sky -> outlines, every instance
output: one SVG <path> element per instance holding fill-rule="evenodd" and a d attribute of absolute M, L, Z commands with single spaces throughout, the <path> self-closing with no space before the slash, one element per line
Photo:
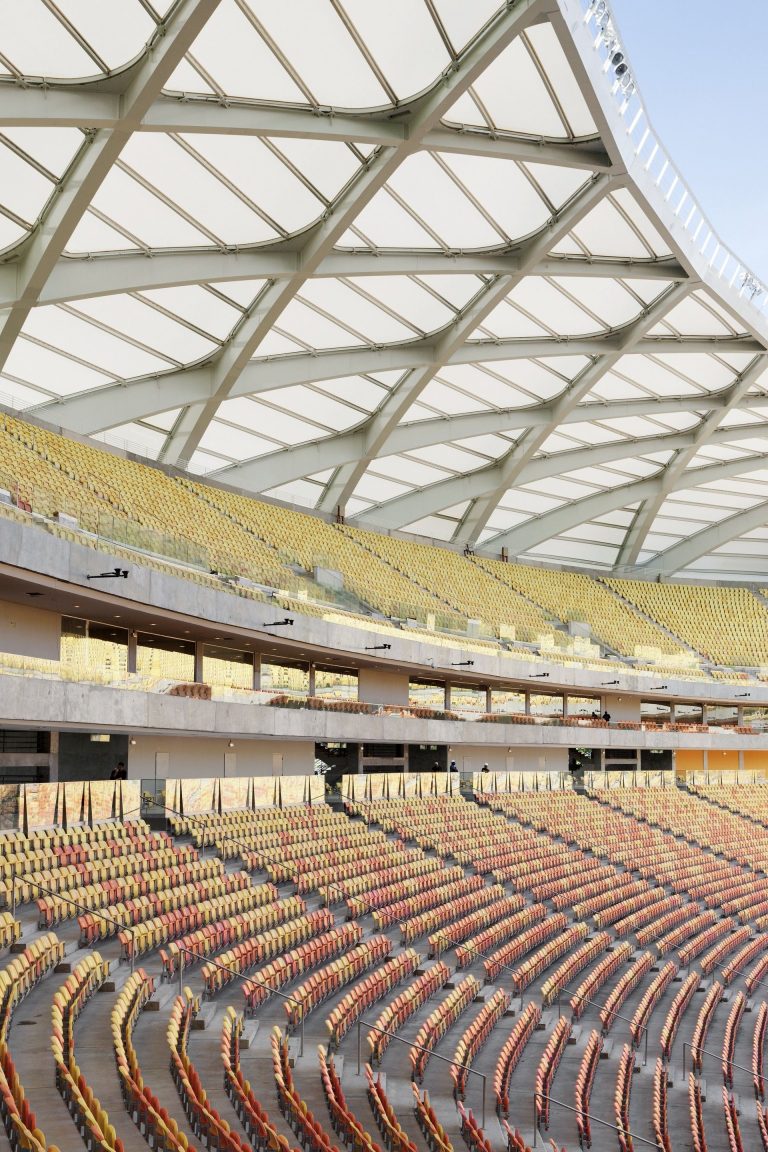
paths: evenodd
<path fill-rule="evenodd" d="M 729 6 L 718 0 L 611 0 L 610 4 L 647 112 L 656 132 L 725 245 L 760 278 L 768 284 L 768 135 L 766 131 L 766 89 L 762 64 L 768 48 L 768 0 L 733 0 Z"/>

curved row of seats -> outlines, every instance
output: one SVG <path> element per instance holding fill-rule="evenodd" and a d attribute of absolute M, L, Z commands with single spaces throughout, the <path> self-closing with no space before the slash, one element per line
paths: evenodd
<path fill-rule="evenodd" d="M 746 976 L 744 982 L 747 993 L 751 995 L 754 991 L 755 987 L 759 985 L 768 973 L 768 953 L 765 954 L 754 966 Z"/>
<path fill-rule="evenodd" d="M 654 1070 L 652 1104 L 652 1119 L 654 1135 L 658 1148 L 662 1152 L 673 1152 L 669 1134 L 668 1111 L 668 1073 L 665 1063 L 661 1058 L 657 1058 Z"/>
<path fill-rule="evenodd" d="M 492 1030 L 508 1009 L 510 1002 L 510 996 L 501 989 L 497 989 L 486 1002 L 459 1040 L 450 1069 L 450 1074 L 454 1084 L 454 1097 L 463 1099 L 472 1063 L 476 1055 L 489 1039 Z"/>
<path fill-rule="evenodd" d="M 665 934 L 654 942 L 659 956 L 676 949 L 687 940 L 698 935 L 716 922 L 716 914 L 710 909 L 693 916 L 690 915 L 690 905 L 686 910 L 687 917 L 681 924 Z"/>
<path fill-rule="evenodd" d="M 759 934 L 745 944 L 723 969 L 721 976 L 723 982 L 727 987 L 750 961 L 768 948 L 768 934 Z"/>
<path fill-rule="evenodd" d="M 53 997 L 51 1043 L 56 1069 L 56 1086 L 85 1143 L 104 1152 L 123 1152 L 123 1146 L 99 1101 L 85 1081 L 75 1060 L 74 1039 L 74 1022 L 92 995 L 103 986 L 109 974 L 109 964 L 97 953 L 92 953 L 79 962 Z"/>
<path fill-rule="evenodd" d="M 363 941 L 311 975 L 292 992 L 290 1000 L 283 1003 L 289 1029 L 293 1030 L 324 1000 L 388 955 L 393 945 L 386 936 L 378 935 Z"/>
<path fill-rule="evenodd" d="M 701 957 L 700 966 L 703 974 L 710 974 L 735 948 L 739 948 L 750 940 L 751 930 L 747 925 L 733 932 L 723 940 L 715 945 Z"/>
<path fill-rule="evenodd" d="M 756 1106 L 757 1120 L 762 1144 L 764 1152 L 768 1152 L 768 1115 L 760 1101 L 756 1101 Z"/>
<path fill-rule="evenodd" d="M 596 1030 L 592 1030 L 588 1038 L 580 1064 L 575 1087 L 575 1101 L 577 1130 L 581 1147 L 591 1147 L 591 1127 L 590 1110 L 591 1094 L 598 1063 L 603 1044 L 601 1036 Z"/>
<path fill-rule="evenodd" d="M 190 846 L 169 847 L 159 840 L 155 846 L 149 846 L 143 851 L 111 856 L 89 864 L 77 863 L 57 864 L 55 854 L 51 854 L 52 862 L 44 866 L 25 866 L 22 858 L 17 858 L 16 873 L 0 885 L 0 896 L 4 896 L 6 904 L 14 900 L 17 905 L 37 901 L 42 890 L 72 899 L 78 898 L 67 890 L 109 884 L 154 871 L 160 873 L 154 877 L 154 887 L 163 888 L 163 872 L 170 867 L 188 867 L 199 860 L 197 850 Z M 115 852 L 120 849 L 103 844 L 103 850 Z M 221 869 L 214 864 L 214 874 Z M 153 891 L 152 885 L 146 891 Z"/>
<path fill-rule="evenodd" d="M 471 1109 L 466 1109 L 460 1100 L 457 1104 L 460 1118 L 461 1133 L 469 1152 L 492 1152 L 492 1146 L 485 1136 Z"/>
<path fill-rule="evenodd" d="M 353 987 L 332 1010 L 325 1023 L 329 1033 L 329 1050 L 335 1050 L 343 1038 L 366 1009 L 379 1000 L 405 979 L 413 974 L 422 961 L 422 955 L 413 949 L 408 949 L 397 956 L 386 961 Z"/>
<path fill-rule="evenodd" d="M 586 887 L 591 894 L 582 899 L 577 897 L 572 906 L 575 915 L 582 919 L 587 919 L 614 907 L 619 899 L 628 900 L 647 892 L 648 886 L 646 881 L 633 878 L 630 873 L 615 874 L 614 870 L 610 869 L 611 874 L 596 890 L 591 881 Z M 615 918 L 620 918 L 621 912 Z"/>
<path fill-rule="evenodd" d="M 171 847 L 170 837 L 163 833 L 152 833 L 144 821 L 125 820 L 94 823 L 91 827 L 77 826 L 67 829 L 33 829 L 27 834 L 19 831 L 5 830 L 0 838 L 0 877 L 9 879 L 21 872 L 39 868 L 52 868 L 92 864 L 96 862 L 142 851 L 145 846 Z"/>
<path fill-rule="evenodd" d="M 675 913 L 677 918 L 673 923 L 678 923 L 686 914 L 690 914 L 690 908 L 684 905 L 684 898 L 677 894 L 664 895 L 663 889 L 649 891 L 645 896 L 628 902 L 631 906 L 628 914 L 621 917 L 613 923 L 613 928 L 618 937 L 634 933 L 638 938 L 644 927 L 648 926 L 647 942 L 653 941 L 667 926 L 664 921 L 668 913 Z M 661 931 L 657 930 L 657 921 L 662 921 Z"/>
<path fill-rule="evenodd" d="M 64 945 L 52 932 L 35 941 L 0 970 L 0 1116 L 12 1148 L 28 1152 L 59 1152 L 54 1146 L 47 1144 L 44 1134 L 37 1126 L 35 1117 L 17 1073 L 8 1045 L 8 1033 L 15 1009 L 44 976 L 64 958 Z"/>
<path fill-rule="evenodd" d="M 186 988 L 183 995 L 175 998 L 170 1014 L 166 1035 L 170 1051 L 171 1074 L 175 1084 L 185 1113 L 195 1134 L 210 1148 L 215 1148 L 220 1152 L 250 1152 L 248 1147 L 211 1105 L 194 1066 L 188 1055 L 187 1046 L 190 1027 L 199 1010 L 199 1002 Z"/>
<path fill-rule="evenodd" d="M 606 955 L 585 978 L 572 995 L 570 1002 L 573 1019 L 579 1020 L 589 1004 L 593 1001 L 596 994 L 613 974 L 629 959 L 633 951 L 632 946 L 625 941 L 620 943 L 614 948 L 613 952 Z"/>
<path fill-rule="evenodd" d="M 702 1098 L 702 1091 L 700 1083 L 692 1071 L 688 1079 L 689 1111 L 693 1152 L 707 1152 L 707 1145 L 705 1137 Z"/>
<path fill-rule="evenodd" d="M 353 877 L 343 883 L 348 913 L 351 918 L 362 915 L 368 910 L 377 909 L 401 899 L 405 899 L 429 888 L 438 886 L 442 881 L 459 879 L 464 872 L 458 866 L 452 869 L 442 867 L 439 858 L 423 858 L 409 861 L 394 868 L 383 869 L 377 877 L 377 885 L 372 887 L 368 876 Z"/>
<path fill-rule="evenodd" d="M 96 909 L 107 908 L 121 904 L 127 905 L 139 898 L 157 897 L 156 906 L 165 893 L 194 883 L 222 877 L 224 873 L 223 863 L 220 859 L 210 858 L 185 864 L 143 871 L 77 888 L 65 888 L 56 895 L 41 895 L 36 900 L 39 914 L 38 925 L 39 929 L 49 929 L 66 920 L 76 917 L 78 905 Z"/>
<path fill-rule="evenodd" d="M 471 912 L 476 912 L 482 907 L 500 898 L 503 894 L 503 889 L 498 885 L 488 887 L 484 886 L 482 877 L 470 876 L 466 881 L 480 880 L 480 885 L 472 885 L 467 892 L 465 886 L 466 880 L 447 887 L 459 889 L 456 894 L 445 890 L 444 902 L 423 912 L 407 917 L 399 922 L 401 944 L 406 945 L 426 934 L 452 922 Z"/>
<path fill-rule="evenodd" d="M 568 925 L 567 917 L 562 913 L 557 912 L 548 916 L 539 922 L 524 930 L 507 944 L 499 948 L 483 961 L 486 983 L 492 983 L 503 969 L 508 968 L 520 958 L 552 937 L 566 930 Z"/>
<path fill-rule="evenodd" d="M 492 948 L 506 940 L 517 936 L 536 923 L 546 918 L 547 914 L 546 906 L 542 904 L 534 904 L 523 907 L 510 916 L 504 918 L 457 946 L 455 952 L 457 967 L 463 968 L 471 964 L 476 957 L 484 955 Z"/>
<path fill-rule="evenodd" d="M 677 963 L 670 961 L 663 966 L 643 994 L 632 1018 L 630 1028 L 634 1046 L 638 1046 L 646 1030 L 651 1014 L 666 990 L 675 977 L 678 971 Z"/>
<path fill-rule="evenodd" d="M 304 973 L 331 959 L 344 953 L 362 940 L 362 929 L 356 921 L 333 927 L 285 953 L 279 955 L 245 980 L 242 985 L 247 1011 L 251 1013 L 285 985 Z"/>
<path fill-rule="evenodd" d="M 599 793 L 600 801 L 639 819 L 644 819 L 653 825 L 757 871 L 765 871 L 768 864 L 768 828 L 759 826 L 736 815 L 714 807 L 676 789 L 651 789 L 629 788 L 604 790 Z"/>
<path fill-rule="evenodd" d="M 620 978 L 610 992 L 599 1014 L 603 1032 L 607 1033 L 611 1028 L 624 1003 L 648 973 L 653 965 L 653 957 L 651 953 L 646 951 L 640 955 Z"/>
<path fill-rule="evenodd" d="M 622 1049 L 619 1059 L 614 1097 L 614 1114 L 616 1126 L 618 1130 L 618 1140 L 620 1152 L 633 1152 L 634 1145 L 630 1131 L 630 1102 L 632 1079 L 634 1068 L 634 1054 L 630 1046 L 625 1044 Z"/>
<path fill-rule="evenodd" d="M 132 1040 L 132 1032 L 139 1014 L 154 993 L 154 980 L 141 969 L 130 975 L 117 998 L 111 1016 L 111 1028 L 114 1052 L 125 1105 L 131 1117 L 147 1140 L 159 1148 L 168 1149 L 172 1152 L 186 1152 L 188 1145 L 187 1137 L 144 1081 Z"/>
<path fill-rule="evenodd" d="M 451 971 L 444 962 L 439 961 L 414 979 L 381 1013 L 368 1033 L 367 1040 L 370 1050 L 370 1058 L 375 1063 L 379 1063 L 390 1042 L 392 1036 L 437 991 L 450 979 Z"/>
<path fill-rule="evenodd" d="M 612 937 L 607 933 L 597 933 L 595 937 L 587 941 L 571 954 L 542 985 L 541 990 L 544 1005 L 550 1005 L 568 985 L 573 977 L 577 975 L 589 964 L 604 952 L 612 941 Z"/>
<path fill-rule="evenodd" d="M 421 1094 L 416 1084 L 412 1082 L 412 1091 L 414 1099 L 414 1112 L 420 1129 L 424 1136 L 429 1152 L 453 1152 L 453 1146 L 434 1109 L 431 1104 L 426 1090 Z"/>
<path fill-rule="evenodd" d="M 378 931 L 394 923 L 413 920 L 422 914 L 451 903 L 469 894 L 479 892 L 485 885 L 481 875 L 467 876 L 462 874 L 458 878 L 421 891 L 413 895 L 376 909 L 372 913 L 372 919 Z M 416 933 L 414 928 L 413 938 L 424 933 Z M 428 916 L 423 923 L 429 924 Z"/>
<path fill-rule="evenodd" d="M 307 906 L 300 896 L 293 895 L 262 906 L 252 913 L 253 918 L 239 941 L 219 955 L 215 964 L 203 964 L 202 973 L 206 995 L 211 998 L 223 987 L 238 976 L 265 959 L 265 932 L 282 930 L 274 941 L 280 951 L 306 939 L 318 922 L 330 927 L 327 916 L 309 921 L 304 915 Z"/>
<path fill-rule="evenodd" d="M 215 921 L 168 943 L 167 949 L 159 948 L 159 955 L 163 965 L 163 979 L 173 979 L 180 966 L 191 967 L 200 959 L 225 949 L 228 945 L 239 941 L 258 932 L 261 921 L 261 909 L 268 908 L 278 900 L 278 890 L 269 884 L 263 886 L 266 895 L 272 896 L 270 902 L 257 908 Z M 333 923 L 333 917 L 326 909 L 297 916 L 288 923 L 295 924 L 297 931 L 304 922 L 318 926 L 316 930 L 321 931 L 320 924 Z M 265 950 L 269 949 L 273 931 L 279 934 L 287 924 L 259 933 L 264 941 Z"/>
<path fill-rule="evenodd" d="M 545 971 L 561 956 L 572 948 L 579 940 L 583 940 L 588 933 L 588 926 L 580 922 L 566 929 L 562 934 L 544 944 L 530 957 L 517 966 L 511 976 L 512 987 L 516 995 L 520 995 L 535 979 Z"/>
<path fill-rule="evenodd" d="M 743 1152 L 737 1106 L 732 1094 L 724 1087 L 722 1091 L 723 1108 L 729 1147 L 729 1152 Z"/>
<path fill-rule="evenodd" d="M 316 1119 L 297 1089 L 291 1068 L 287 1038 L 278 1027 L 273 1027 L 270 1038 L 273 1070 L 280 1109 L 303 1148 L 315 1152 L 327 1152 L 332 1147 L 330 1139 L 320 1121 Z M 374 1152 L 375 1146 L 369 1139 L 362 1143 L 368 1152 Z"/>
<path fill-rule="evenodd" d="M 678 955 L 682 965 L 687 965 L 722 937 L 730 934 L 734 927 L 734 921 L 730 918 L 722 918 L 710 927 L 700 931 L 690 940 L 678 948 Z"/>
<path fill-rule="evenodd" d="M 496 924 L 523 908 L 524 902 L 521 896 L 515 894 L 511 896 L 503 895 L 481 908 L 472 910 L 457 920 L 452 921 L 449 929 L 441 929 L 427 937 L 431 956 L 463 942 L 476 932 Z M 503 889 L 494 887 L 494 889 L 503 893 Z"/>
<path fill-rule="evenodd" d="M 240 1039 L 244 1024 L 242 1016 L 238 1015 L 232 1007 L 227 1007 L 222 1024 L 222 1033 L 220 1051 L 224 1069 L 224 1088 L 248 1139 L 259 1152 L 299 1152 L 296 1148 L 291 1150 L 287 1139 L 278 1131 L 270 1120 L 267 1112 L 252 1092 L 250 1084 L 244 1077 L 240 1064 Z M 329 1146 L 321 1152 L 332 1152 Z"/>
<path fill-rule="evenodd" d="M 410 1139 L 402 1127 L 387 1096 L 385 1089 L 378 1074 L 375 1077 L 370 1065 L 366 1064 L 364 1069 L 367 1083 L 367 1094 L 369 1102 L 386 1147 L 391 1152 L 417 1152 L 417 1147 Z"/>
<path fill-rule="evenodd" d="M 413 1044 L 409 1051 L 409 1058 L 412 1079 L 421 1083 L 431 1052 L 445 1033 L 458 1019 L 480 993 L 480 985 L 476 978 L 470 975 L 464 978 L 448 995 L 430 1015 L 420 1028 Z"/>
<path fill-rule="evenodd" d="M 766 1028 L 768 1024 L 768 1004 L 762 1000 L 757 1013 L 754 1026 L 751 1063 L 752 1067 L 753 1083 L 757 1100 L 763 1100 L 765 1095 L 764 1053 L 766 1034 Z"/>
<path fill-rule="evenodd" d="M 175 836 L 190 835 L 197 847 L 202 847 L 204 842 L 211 843 L 212 833 L 236 834 L 242 831 L 258 834 L 259 842 L 275 845 L 290 844 L 297 830 L 304 830 L 310 825 L 315 830 L 334 825 L 342 831 L 349 831 L 349 825 L 337 811 L 324 804 L 309 807 L 279 808 L 268 806 L 260 808 L 243 808 L 185 814 L 177 813 L 169 816 L 169 824 Z"/>
<path fill-rule="evenodd" d="M 381 1152 L 379 1146 L 365 1130 L 352 1110 L 348 1107 L 335 1066 L 333 1056 L 328 1056 L 324 1047 L 320 1045 L 317 1050 L 320 1067 L 322 1084 L 333 1128 L 345 1144 L 355 1149 L 355 1152 Z"/>
<path fill-rule="evenodd" d="M 36 897 L 35 883 L 56 892 L 62 892 L 68 888 L 100 883 L 140 873 L 149 869 L 164 869 L 169 866 L 190 864 L 200 859 L 197 850 L 190 845 L 176 846 L 169 844 L 166 835 L 157 833 L 146 837 L 117 840 L 113 842 L 99 840 L 90 845 L 86 841 L 71 849 L 67 857 L 62 856 L 64 849 L 30 852 L 27 857 L 21 850 L 0 862 L 5 877 L 0 886 L 0 893 L 10 900 L 12 888 L 17 903 L 29 902 Z M 87 858 L 73 860 L 70 855 L 82 855 Z"/>
<path fill-rule="evenodd" d="M 635 935 L 640 947 L 652 942 L 657 942 L 666 933 L 670 930 L 688 922 L 691 916 L 691 906 L 683 902 L 680 897 L 672 896 L 667 899 L 675 902 L 675 906 L 654 919 L 651 923 L 636 930 Z M 657 910 L 661 910 L 661 904 Z"/>
<path fill-rule="evenodd" d="M 129 928 L 163 915 L 222 896 L 251 887 L 250 878 L 244 873 L 229 873 L 174 888 L 159 894 L 143 896 L 107 907 L 93 913 L 83 913 L 77 917 L 81 932 L 81 946 L 119 934 L 121 928 Z"/>
<path fill-rule="evenodd" d="M 174 939 L 207 925 L 259 907 L 268 901 L 270 895 L 256 886 L 250 886 L 236 881 L 231 885 L 225 885 L 225 893 L 197 902 L 193 901 L 132 926 L 118 929 L 114 922 L 105 922 L 99 912 L 78 916 L 81 946 L 92 944 L 103 937 L 112 936 L 116 930 L 121 950 L 121 959 L 126 960 L 143 955 Z"/>
<path fill-rule="evenodd" d="M 709 989 L 701 1006 L 693 1032 L 690 1046 L 692 1058 L 693 1067 L 696 1072 L 700 1072 L 702 1065 L 702 1050 L 705 1046 L 708 1031 L 715 1011 L 723 996 L 724 988 L 720 982 L 715 981 Z"/>
<path fill-rule="evenodd" d="M 557 1022 L 547 1043 L 537 1067 L 535 1082 L 534 1106 L 537 1124 L 547 1129 L 549 1125 L 551 1087 L 554 1077 L 572 1033 L 572 1024 L 562 1015 Z"/>
<path fill-rule="evenodd" d="M 737 1035 L 746 1006 L 746 998 L 742 992 L 737 992 L 727 1019 L 722 1048 L 722 1068 L 724 1083 L 727 1088 L 733 1089 L 733 1068 Z"/>
<path fill-rule="evenodd" d="M 526 1045 L 541 1019 L 541 1008 L 532 1001 L 521 1012 L 499 1054 L 494 1071 L 493 1082 L 497 1113 L 501 1116 L 509 1116 L 509 1088 L 511 1076 L 523 1055 Z"/>
<path fill-rule="evenodd" d="M 683 1016 L 700 984 L 700 976 L 698 972 L 692 970 L 688 975 L 675 996 L 669 1009 L 660 1033 L 660 1044 L 664 1061 L 668 1063 L 671 1058 L 671 1050 Z"/>

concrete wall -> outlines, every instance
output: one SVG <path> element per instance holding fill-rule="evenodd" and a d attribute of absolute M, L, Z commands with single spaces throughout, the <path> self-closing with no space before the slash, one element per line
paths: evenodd
<path fill-rule="evenodd" d="M 611 693 L 606 693 L 603 698 L 603 711 L 608 711 L 611 717 L 611 722 L 616 723 L 622 721 L 640 721 L 640 698 L 636 696 L 629 696 L 625 694 Z"/>
<path fill-rule="evenodd" d="M 407 705 L 409 698 L 409 678 L 407 673 L 392 672 L 385 669 L 373 668 L 360 668 L 358 676 L 358 699 L 365 702 L 385 704 Z"/>
<path fill-rule="evenodd" d="M 54 537 L 39 527 L 0 518 L 0 557 L 4 563 L 88 589 L 90 596 L 103 597 L 105 605 L 114 603 L 116 593 L 122 600 L 153 607 L 162 612 L 170 627 L 190 618 L 215 621 L 234 644 L 238 638 L 264 639 L 265 632 L 254 615 L 254 602 L 141 566 L 139 557 L 129 563 L 104 551 L 96 554 L 89 548 Z M 618 664 L 612 669 L 591 669 L 526 660 L 520 652 L 472 652 L 477 681 L 499 687 L 549 671 L 548 690 L 585 694 L 600 694 L 602 682 L 615 677 L 621 681 L 618 691 L 647 694 L 654 681 Z M 450 674 L 451 665 L 466 658 L 466 649 L 457 638 L 456 646 L 431 645 L 427 634 L 418 637 L 394 634 L 385 638 L 392 643 L 392 650 L 380 652 L 382 666 L 412 664 L 439 677 Z M 382 639 L 377 634 L 340 623 L 294 613 L 295 621 L 290 638 L 310 648 L 348 653 L 352 662 L 366 644 Z M 670 699 L 732 702 L 742 687 L 717 681 L 687 681 L 665 676 Z M 100 569 L 127 565 L 131 574 L 119 589 L 101 589 L 87 584 L 86 573 L 94 571 L 94 563 Z M 768 685 L 750 684 L 751 704 L 768 703 Z"/>
<path fill-rule="evenodd" d="M 536 747 L 480 745 L 465 744 L 450 746 L 447 759 L 455 759 L 461 772 L 478 771 L 487 763 L 490 772 L 519 771 L 566 771 L 568 767 L 568 749 L 561 747 Z"/>
<path fill-rule="evenodd" d="M 221 737 L 192 737 L 136 734 L 136 744 L 128 746 L 127 761 L 129 778 L 154 778 L 157 764 L 158 775 L 191 777 L 224 775 L 226 757 L 226 775 L 266 775 L 279 774 L 279 762 L 273 758 L 282 756 L 282 767 L 284 775 L 298 775 L 312 773 L 314 766 L 314 742 L 304 741 L 235 739 L 233 748 Z"/>
<path fill-rule="evenodd" d="M 54 660 L 58 660 L 60 655 L 61 615 L 28 605 L 0 601 L 0 651 L 25 656 Z"/>

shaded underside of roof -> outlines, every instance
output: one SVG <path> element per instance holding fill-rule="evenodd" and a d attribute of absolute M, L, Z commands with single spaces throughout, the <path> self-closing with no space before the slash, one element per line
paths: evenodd
<path fill-rule="evenodd" d="M 124 0 L 108 7 L 80 0 L 28 0 L 22 17 L 3 29 L 0 63 L 0 241 L 0 400 L 60 426 L 246 490 L 367 525 L 537 561 L 590 565 L 602 571 L 752 578 L 763 574 L 768 553 L 766 296 L 756 278 L 724 248 L 651 128 L 617 28 L 605 3 L 585 0 L 517 0 L 513 3 L 405 0 L 375 6 L 363 0 Z"/>

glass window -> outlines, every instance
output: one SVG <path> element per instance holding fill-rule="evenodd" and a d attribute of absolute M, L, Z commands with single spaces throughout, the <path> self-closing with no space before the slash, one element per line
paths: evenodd
<path fill-rule="evenodd" d="M 139 632 L 137 644 L 137 671 L 140 675 L 152 678 L 165 679 L 182 682 L 194 682 L 195 660 L 193 643 L 176 638 Z"/>
<path fill-rule="evenodd" d="M 251 689 L 253 685 L 253 654 L 245 651 L 226 648 L 214 645 L 204 645 L 203 654 L 203 680 L 206 684 L 239 689 Z"/>

